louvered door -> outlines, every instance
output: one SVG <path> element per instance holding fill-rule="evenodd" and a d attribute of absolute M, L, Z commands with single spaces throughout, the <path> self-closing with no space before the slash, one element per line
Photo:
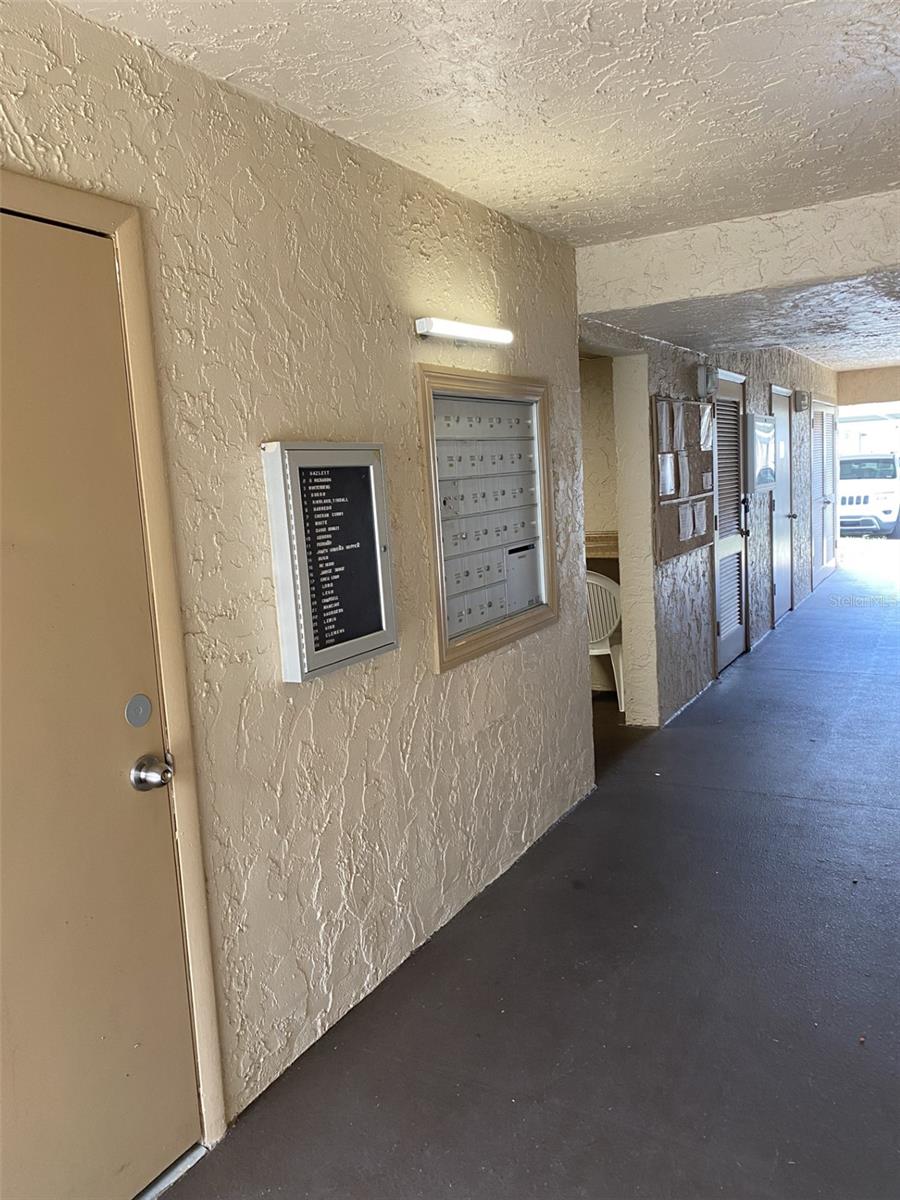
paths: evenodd
<path fill-rule="evenodd" d="M 812 413 L 812 504 L 812 587 L 816 587 L 834 571 L 836 563 L 836 530 L 834 502 L 836 490 L 835 470 L 836 466 L 835 443 L 835 410 L 833 406 L 815 401 Z"/>
<path fill-rule="evenodd" d="M 714 466 L 717 668 L 721 670 L 747 649 L 746 547 L 743 499 L 743 427 L 744 393 L 743 377 L 720 372 L 715 408 L 715 443 Z"/>

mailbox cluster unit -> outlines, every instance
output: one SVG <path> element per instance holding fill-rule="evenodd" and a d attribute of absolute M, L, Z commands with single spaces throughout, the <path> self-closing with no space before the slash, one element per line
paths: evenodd
<path fill-rule="evenodd" d="M 450 640 L 545 603 L 546 597 L 543 563 L 536 405 L 526 402 L 434 395 L 435 444 L 441 523 L 441 537 L 448 635 Z"/>

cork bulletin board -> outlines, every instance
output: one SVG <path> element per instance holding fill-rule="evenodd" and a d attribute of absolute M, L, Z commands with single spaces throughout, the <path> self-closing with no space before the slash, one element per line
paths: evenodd
<path fill-rule="evenodd" d="M 714 534 L 713 513 L 713 407 L 711 402 L 696 400 L 675 400 L 661 395 L 651 398 L 656 475 L 655 480 L 655 556 L 658 563 L 712 543 Z"/>

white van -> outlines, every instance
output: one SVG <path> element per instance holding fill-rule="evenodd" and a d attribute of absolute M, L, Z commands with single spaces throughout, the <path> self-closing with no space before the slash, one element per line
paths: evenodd
<path fill-rule="evenodd" d="M 900 537 L 900 474 L 897 454 L 890 452 L 846 455 L 840 458 L 839 508 L 841 536 L 879 534 Z"/>

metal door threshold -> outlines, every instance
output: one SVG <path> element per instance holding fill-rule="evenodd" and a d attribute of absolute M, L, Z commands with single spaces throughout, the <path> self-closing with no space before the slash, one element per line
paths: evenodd
<path fill-rule="evenodd" d="M 198 1144 L 187 1151 L 134 1198 L 134 1200 L 155 1200 L 165 1192 L 207 1153 L 207 1147 Z"/>

